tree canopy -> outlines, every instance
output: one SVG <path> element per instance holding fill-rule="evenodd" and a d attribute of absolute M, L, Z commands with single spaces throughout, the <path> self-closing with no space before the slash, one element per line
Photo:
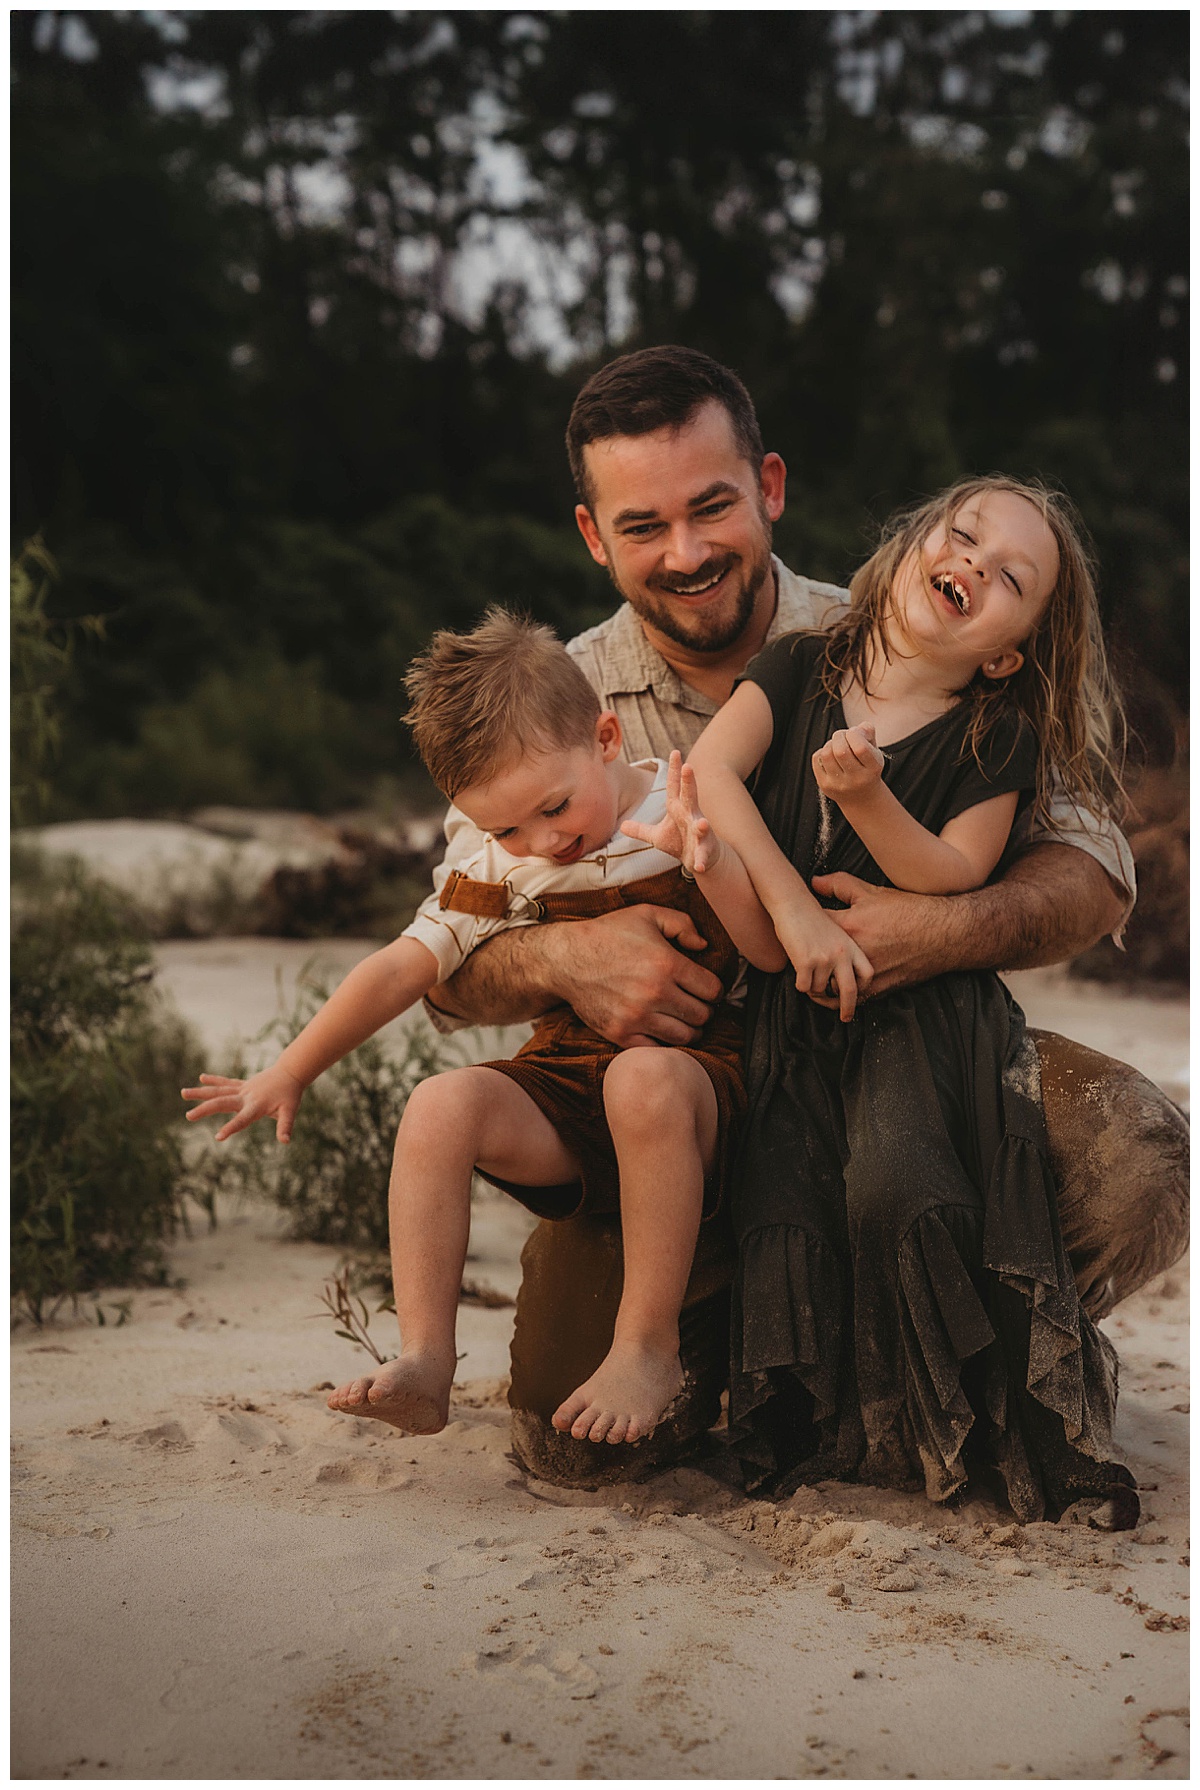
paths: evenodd
<path fill-rule="evenodd" d="M 968 471 L 1005 470 L 1059 481 L 1079 503 L 1099 545 L 1105 614 L 1128 684 L 1182 695 L 1186 616 L 1187 14 L 1178 12 L 24 12 L 12 13 L 14 526 L 18 541 L 40 530 L 63 570 L 54 600 L 66 612 L 107 617 L 105 642 L 81 647 L 72 666 L 61 809 L 132 813 L 218 799 L 331 806 L 364 798 L 403 761 L 399 676 L 433 625 L 465 625 L 491 600 L 521 604 L 568 633 L 607 612 L 611 593 L 575 538 L 562 434 L 573 393 L 591 368 L 623 348 L 674 340 L 704 348 L 740 371 L 792 476 L 778 547 L 799 570 L 844 581 L 888 509 Z"/>

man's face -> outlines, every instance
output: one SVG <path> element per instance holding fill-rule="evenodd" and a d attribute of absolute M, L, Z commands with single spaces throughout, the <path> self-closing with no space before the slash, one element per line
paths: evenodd
<path fill-rule="evenodd" d="M 713 400 L 701 406 L 684 426 L 636 437 L 617 436 L 589 444 L 584 451 L 593 496 L 592 507 L 577 506 L 576 519 L 594 559 L 607 568 L 618 591 L 650 628 L 691 652 L 718 654 L 735 645 L 746 629 L 770 572 L 771 523 L 783 512 L 785 469 L 778 455 L 767 455 L 760 468 L 751 465 L 739 451 L 728 412 Z"/>

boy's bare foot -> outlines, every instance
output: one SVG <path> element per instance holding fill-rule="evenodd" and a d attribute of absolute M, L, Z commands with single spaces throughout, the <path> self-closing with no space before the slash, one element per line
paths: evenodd
<path fill-rule="evenodd" d="M 377 1418 L 409 1433 L 432 1434 L 444 1428 L 448 1419 L 449 1399 L 455 1366 L 453 1353 L 447 1362 L 439 1355 L 412 1352 L 381 1365 L 371 1373 L 344 1384 L 329 1395 L 327 1402 L 329 1409 L 353 1416 Z"/>
<path fill-rule="evenodd" d="M 685 1383 L 679 1353 L 616 1341 L 595 1374 L 566 1399 L 555 1412 L 551 1421 L 558 1430 L 569 1431 L 577 1439 L 616 1443 L 636 1441 L 650 1435 Z"/>

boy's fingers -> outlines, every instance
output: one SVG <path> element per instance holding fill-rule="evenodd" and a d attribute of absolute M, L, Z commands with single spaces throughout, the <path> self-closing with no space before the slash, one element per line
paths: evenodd
<path fill-rule="evenodd" d="M 648 843 L 653 843 L 651 836 L 651 829 L 644 823 L 630 822 L 622 823 L 622 833 L 632 838 Z"/>
<path fill-rule="evenodd" d="M 188 1110 L 185 1115 L 186 1120 L 191 1121 L 227 1112 L 236 1112 L 240 1105 L 240 1098 L 235 1095 L 213 1097 Z"/>

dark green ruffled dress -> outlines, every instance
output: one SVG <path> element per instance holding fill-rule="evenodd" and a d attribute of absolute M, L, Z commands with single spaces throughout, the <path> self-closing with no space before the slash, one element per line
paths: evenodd
<path fill-rule="evenodd" d="M 740 1251 L 733 1306 L 730 1420 L 750 1485 L 782 1490 L 822 1477 L 855 1478 L 948 1499 L 966 1482 L 968 1463 L 998 1468 L 1017 1519 L 1035 1521 L 1089 1495 L 1114 1500 L 1114 1527 L 1137 1521 L 1137 1495 L 1128 1469 L 1110 1459 L 1118 1364 L 1112 1346 L 1081 1311 L 1059 1228 L 1042 1111 L 1037 1053 L 1020 1010 L 993 972 L 956 973 L 864 1002 L 849 1025 L 797 992 L 791 975 L 752 973 L 746 1035 L 748 1113 L 734 1177 L 732 1213 Z M 821 690 L 822 637 L 792 635 L 768 647 L 746 671 L 771 701 L 776 732 L 752 788 L 773 835 L 805 877 L 836 868 L 883 886 L 887 881 L 836 807 L 821 800 L 810 757 L 845 721 L 840 705 Z M 1011 713 L 993 728 L 977 762 L 967 742 L 968 707 L 964 704 L 886 749 L 885 782 L 931 831 L 990 795 L 1033 789 L 1037 746 L 1022 718 Z"/>

